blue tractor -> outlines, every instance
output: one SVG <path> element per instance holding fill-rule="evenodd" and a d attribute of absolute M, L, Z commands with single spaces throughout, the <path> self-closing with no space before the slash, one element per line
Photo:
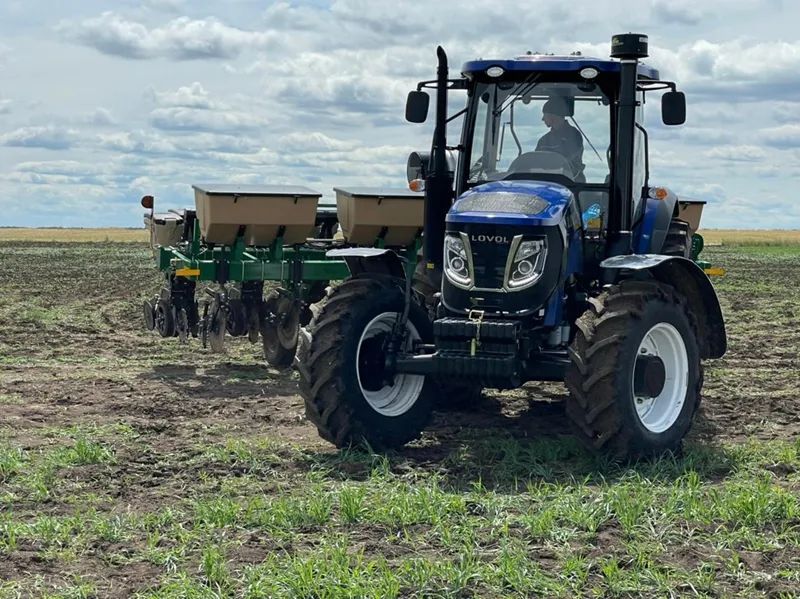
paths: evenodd
<path fill-rule="evenodd" d="M 424 89 L 435 89 L 435 128 L 431 152 L 410 155 L 409 178 L 424 190 L 423 258 L 415 268 L 389 249 L 355 248 L 336 250 L 349 266 L 351 277 L 332 290 L 313 323 L 299 366 L 307 415 L 324 438 L 340 447 L 365 441 L 375 448 L 397 447 L 419 436 L 433 409 L 447 401 L 468 406 L 484 388 L 514 389 L 529 381 L 564 381 L 569 392 L 564 408 L 578 436 L 591 448 L 617 458 L 635 458 L 677 449 L 690 427 L 699 404 L 703 378 L 702 360 L 722 357 L 726 350 L 726 332 L 718 299 L 706 274 L 691 258 L 691 238 L 674 193 L 649 183 L 648 138 L 643 115 L 647 94 L 660 91 L 663 124 L 680 126 L 685 120 L 685 98 L 672 82 L 660 80 L 658 71 L 640 62 L 648 53 L 646 35 L 626 34 L 613 37 L 611 59 L 530 54 L 509 60 L 477 60 L 464 64 L 460 78 L 449 78 L 446 53 L 439 47 L 437 79 L 422 82 L 409 94 L 405 117 L 412 122 L 425 122 L 430 98 Z M 449 117 L 448 94 L 455 89 L 466 93 L 466 107 Z M 447 145 L 447 124 L 457 118 L 464 119 L 459 143 Z"/>

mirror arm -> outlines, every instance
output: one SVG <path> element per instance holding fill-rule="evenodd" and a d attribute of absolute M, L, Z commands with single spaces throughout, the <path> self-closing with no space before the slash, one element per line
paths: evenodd
<path fill-rule="evenodd" d="M 467 78 L 460 78 L 458 79 L 447 79 L 448 89 L 467 89 Z M 420 92 L 423 88 L 436 89 L 437 80 L 428 80 L 424 81 L 418 82 L 416 90 Z"/>
<path fill-rule="evenodd" d="M 637 84 L 637 91 L 647 92 L 648 91 L 656 91 L 664 89 L 669 89 L 672 91 L 677 91 L 677 87 L 675 82 L 667 81 L 639 81 Z"/>
<path fill-rule="evenodd" d="M 457 118 L 467 112 L 467 108 L 464 108 L 446 119 L 446 122 L 450 123 L 449 122 Z"/>

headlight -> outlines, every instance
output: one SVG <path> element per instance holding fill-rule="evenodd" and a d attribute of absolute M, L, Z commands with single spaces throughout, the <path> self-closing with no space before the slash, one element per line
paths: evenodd
<path fill-rule="evenodd" d="M 541 276 L 544 270 L 547 250 L 545 237 L 540 239 L 528 240 L 521 242 L 517 249 L 509 272 L 508 281 L 508 289 L 520 289 L 534 284 Z"/>
<path fill-rule="evenodd" d="M 461 238 L 453 235 L 447 235 L 445 238 L 444 251 L 445 249 L 445 273 L 449 280 L 459 287 L 468 287 L 472 285 L 472 278 L 470 274 L 469 262 L 466 245 Z"/>

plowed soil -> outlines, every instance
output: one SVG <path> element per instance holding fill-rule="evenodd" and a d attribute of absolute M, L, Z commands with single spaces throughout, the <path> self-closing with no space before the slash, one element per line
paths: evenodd
<path fill-rule="evenodd" d="M 193 339 L 187 347 L 143 330 L 140 303 L 157 290 L 160 280 L 148 250 L 139 244 L 9 243 L 0 244 L 0 436 L 7 463 L 0 462 L 0 531 L 5 530 L 0 558 L 0 575 L 10 596 L 84 592 L 85 596 L 124 596 L 157 591 L 165 596 L 181 572 L 204 590 L 222 595 L 248 595 L 243 569 L 277 553 L 298 557 L 314 548 L 317 531 L 293 528 L 292 540 L 257 534 L 243 525 L 230 529 L 222 565 L 230 582 L 214 585 L 204 538 L 167 563 L 158 560 L 153 528 L 135 523 L 118 534 L 89 534 L 77 547 L 70 537 L 83 538 L 80 526 L 62 536 L 42 523 L 47 516 L 64 527 L 68 517 L 86 517 L 88 522 L 135 518 L 187 509 L 187 530 L 197 530 L 197 502 L 229 494 L 228 485 L 246 473 L 254 486 L 236 492 L 237 502 L 253 491 L 264 496 L 293 492 L 299 484 L 357 483 L 374 475 L 372 462 L 340 453 L 320 439 L 305 420 L 294 371 L 279 371 L 262 364 L 259 346 L 233 339 L 225 356 L 213 355 Z M 716 281 L 728 328 L 729 350 L 724 359 L 707 364 L 703 403 L 687 446 L 708 451 L 770 442 L 791 443 L 800 437 L 800 251 L 797 247 L 708 248 L 706 256 L 727 269 L 727 276 Z M 388 458 L 395 476 L 436 472 L 450 493 L 471 492 L 476 481 L 496 493 L 516 494 L 518 477 L 563 483 L 572 477 L 596 476 L 598 466 L 568 442 L 569 429 L 561 411 L 563 385 L 531 383 L 514 392 L 487 391 L 475 410 L 439 414 L 420 440 Z M 793 592 L 797 585 L 777 572 L 798 567 L 797 546 L 779 550 L 737 551 L 744 570 L 761 574 L 739 579 L 720 575 L 707 594 Z M 346 530 L 348 547 L 366 559 L 403 560 L 408 548 L 378 524 L 365 524 Z M 609 520 L 580 555 L 586 560 L 629 553 L 618 516 Z M 545 448 L 536 465 L 518 472 L 483 449 L 496 439 L 505 446 Z M 709 556 L 693 556 L 668 541 L 657 559 L 692 572 Z M 798 498 L 797 472 L 790 461 L 774 461 L 773 483 Z M 474 579 L 453 590 L 462 596 L 503 596 L 509 587 Z M 239 438 L 260 448 L 258 469 L 244 458 L 236 459 Z M 563 568 L 563 554 L 528 556 L 544 571 Z M 587 586 L 605 594 L 607 573 L 599 565 L 588 574 Z M 703 484 L 715 484 L 733 473 L 723 467 L 718 480 L 706 472 Z M 480 454 L 483 460 L 464 465 L 458 455 Z M 709 562 L 721 571 L 731 552 Z M 414 585 L 406 582 L 397 594 L 415 594 Z M 637 593 L 660 595 L 655 586 L 644 586 Z M 430 559 L 441 559 L 443 549 L 432 545 Z M 223 528 L 212 536 L 215 543 L 226 541 Z M 415 547 L 414 556 L 425 556 L 425 547 Z M 177 537 L 166 534 L 164 543 L 174 544 Z M 626 476 L 616 469 L 608 478 Z"/>

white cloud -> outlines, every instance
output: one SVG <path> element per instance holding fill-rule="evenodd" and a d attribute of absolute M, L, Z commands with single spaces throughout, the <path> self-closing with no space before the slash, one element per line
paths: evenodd
<path fill-rule="evenodd" d="M 772 115 L 775 121 L 782 123 L 800 122 L 800 102 L 782 102 L 773 102 L 771 108 Z"/>
<path fill-rule="evenodd" d="M 731 146 L 727 145 L 717 147 L 705 152 L 704 155 L 709 158 L 735 162 L 749 162 L 760 161 L 766 158 L 766 152 L 760 147 L 752 145 L 745 145 Z"/>
<path fill-rule="evenodd" d="M 690 0 L 652 0 L 652 4 L 653 16 L 656 22 L 667 23 L 674 23 L 682 25 L 695 25 L 699 24 L 703 17 L 703 13 L 700 9 L 697 2 Z"/>
<path fill-rule="evenodd" d="M 209 95 L 200 82 L 196 81 L 187 86 L 181 86 L 177 90 L 173 91 L 158 92 L 151 87 L 146 94 L 158 105 L 164 107 L 182 107 L 202 109 L 209 109 L 221 107 L 218 103 L 212 101 Z"/>
<path fill-rule="evenodd" d="M 319 152 L 342 151 L 349 151 L 356 148 L 356 143 L 352 141 L 347 141 L 333 138 L 321 132 L 297 132 L 282 136 L 279 140 L 279 146 L 283 151 L 300 152 Z"/>
<path fill-rule="evenodd" d="M 124 0 L 102 15 L 89 6 L 52 5 L 44 16 L 38 4 L 19 3 L 17 12 L 0 22 L 0 66 L 5 84 L 0 85 L 0 207 L 5 222 L 83 224 L 66 209 L 83 206 L 86 199 L 109 210 L 83 212 L 97 224 L 139 224 L 139 208 L 129 200 L 145 191 L 157 194 L 162 205 L 191 203 L 190 183 L 204 180 L 309 184 L 328 194 L 335 184 L 403 185 L 407 151 L 429 148 L 433 123 L 407 125 L 402 118 L 405 96 L 418 80 L 435 77 L 435 47 L 440 43 L 449 51 L 451 76 L 457 76 L 461 63 L 474 58 L 513 57 L 526 51 L 569 52 L 576 49 L 601 58 L 608 56 L 610 36 L 623 30 L 650 33 L 650 63 L 688 92 L 688 123 L 682 127 L 661 126 L 656 98 L 647 108 L 653 178 L 682 194 L 710 200 L 704 224 L 757 223 L 759 201 L 768 196 L 787 222 L 800 226 L 800 216 L 783 194 L 787 179 L 800 177 L 800 67 L 796 23 L 800 18 L 800 5 L 778 0 L 645 0 L 577 0 L 567 5 L 535 0 L 522 11 L 495 0 L 440 1 L 420 6 L 407 0 L 282 0 L 260 4 L 238 0 L 221 5 L 181 0 Z M 20 207 L 3 198 L 30 197 L 31 185 L 48 210 Z M 457 143 L 461 120 L 449 125 L 450 143 Z M 463 93 L 451 94 L 451 112 L 464 101 Z M 53 40 L 53 22 L 61 38 Z"/>
<path fill-rule="evenodd" d="M 0 135 L 0 145 L 15 147 L 19 147 L 42 148 L 52 150 L 62 150 L 70 148 L 77 139 L 78 135 L 76 131 L 59 127 L 49 126 L 33 126 L 19 128 L 11 132 Z"/>
<path fill-rule="evenodd" d="M 724 94 L 731 94 L 730 99 L 736 101 L 758 101 L 785 97 L 790 99 L 795 97 L 800 81 L 800 42 L 774 41 L 753 42 L 742 38 L 718 43 L 702 40 L 683 45 L 676 50 L 651 45 L 652 63 L 660 65 L 662 74 L 677 78 L 684 88 L 707 94 L 716 94 L 718 98 Z"/>
<path fill-rule="evenodd" d="M 93 111 L 83 117 L 82 121 L 87 124 L 99 126 L 113 126 L 118 124 L 116 120 L 108 109 L 102 107 L 98 107 Z"/>
<path fill-rule="evenodd" d="M 777 127 L 761 130 L 761 137 L 767 145 L 779 148 L 800 148 L 800 124 L 788 124 Z"/>
<path fill-rule="evenodd" d="M 161 27 L 148 28 L 145 24 L 129 20 L 112 12 L 105 12 L 100 16 L 79 21 L 63 21 L 56 28 L 65 38 L 94 48 L 103 53 L 133 59 L 142 59 L 162 57 L 178 60 L 217 59 L 228 59 L 236 57 L 245 49 L 262 49 L 268 47 L 275 36 L 268 32 L 254 32 L 231 27 L 212 17 L 196 20 L 185 17 L 173 19 Z"/>
<path fill-rule="evenodd" d="M 242 132 L 257 129 L 266 125 L 266 120 L 244 112 L 228 111 L 212 111 L 208 110 L 182 107 L 173 107 L 171 108 L 159 108 L 152 111 L 150 115 L 150 124 L 157 129 L 177 131 L 195 131 L 218 132 Z"/>

